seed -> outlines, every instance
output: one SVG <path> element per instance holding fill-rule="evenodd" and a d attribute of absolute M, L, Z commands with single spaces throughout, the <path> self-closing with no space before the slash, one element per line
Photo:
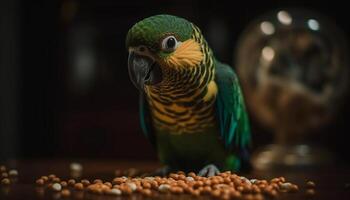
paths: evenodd
<path fill-rule="evenodd" d="M 73 185 L 77 182 L 73 179 L 69 179 L 68 181 L 68 185 L 73 186 L 75 186 Z"/>
<path fill-rule="evenodd" d="M 127 183 L 127 186 L 133 191 L 135 191 L 137 188 L 136 184 L 131 182 Z"/>
<path fill-rule="evenodd" d="M 290 191 L 291 192 L 296 192 L 300 189 L 299 188 L 297 185 L 293 184 L 292 185 Z"/>
<path fill-rule="evenodd" d="M 152 195 L 152 191 L 149 189 L 143 189 L 145 190 L 141 190 L 141 194 L 142 194 L 149 197 Z"/>
<path fill-rule="evenodd" d="M 57 175 L 51 174 L 48 176 L 49 180 L 53 180 L 56 176 Z"/>
<path fill-rule="evenodd" d="M 288 182 L 286 183 L 282 183 L 280 186 L 281 191 L 286 191 L 287 192 L 291 190 L 292 186 L 292 184 Z"/>
<path fill-rule="evenodd" d="M 217 198 L 220 197 L 220 190 L 212 190 L 211 193 L 212 196 Z"/>
<path fill-rule="evenodd" d="M 182 171 L 178 171 L 177 174 L 181 175 L 185 175 L 185 172 Z"/>
<path fill-rule="evenodd" d="M 193 190 L 191 194 L 192 195 L 196 197 L 200 196 L 200 191 L 198 190 Z"/>
<path fill-rule="evenodd" d="M 45 183 L 43 179 L 37 179 L 36 182 L 36 184 L 41 186 L 45 184 L 43 183 Z"/>
<path fill-rule="evenodd" d="M 204 187 L 202 192 L 205 194 L 210 194 L 211 192 L 212 191 L 210 186 L 206 186 Z"/>
<path fill-rule="evenodd" d="M 314 189 L 307 189 L 306 192 L 306 196 L 310 197 L 315 195 L 315 193 L 316 193 Z"/>
<path fill-rule="evenodd" d="M 63 189 L 61 192 L 62 197 L 66 197 L 65 198 L 70 196 L 71 194 L 70 190 L 66 189 Z"/>
<path fill-rule="evenodd" d="M 6 171 L 6 167 L 4 165 L 0 165 L 0 172 L 5 172 Z"/>
<path fill-rule="evenodd" d="M 101 179 L 95 179 L 93 182 L 94 184 L 99 183 L 103 183 Z"/>
<path fill-rule="evenodd" d="M 283 177 L 279 177 L 279 179 L 281 182 L 285 182 L 287 180 Z"/>
<path fill-rule="evenodd" d="M 189 174 L 188 172 L 188 176 L 193 178 L 197 176 L 196 175 L 194 172 L 190 172 Z"/>
<path fill-rule="evenodd" d="M 61 181 L 60 183 L 62 187 L 67 187 L 67 185 L 68 185 L 66 181 Z"/>
<path fill-rule="evenodd" d="M 151 187 L 151 184 L 145 181 L 143 181 L 142 184 L 143 188 L 148 189 L 152 188 Z"/>
<path fill-rule="evenodd" d="M 59 183 L 54 183 L 51 188 L 55 191 L 61 191 L 62 187 Z"/>
<path fill-rule="evenodd" d="M 158 188 L 159 191 L 162 192 L 168 192 L 170 190 L 171 186 L 167 184 L 161 184 Z"/>
<path fill-rule="evenodd" d="M 11 183 L 10 179 L 6 178 L 5 178 L 1 180 L 1 184 L 4 185 L 9 185 Z"/>
<path fill-rule="evenodd" d="M 82 179 L 84 180 L 81 180 L 81 182 L 85 187 L 89 185 L 90 185 L 90 181 L 86 179 Z"/>
<path fill-rule="evenodd" d="M 113 185 L 109 182 L 105 182 L 104 185 L 108 186 L 110 189 L 112 186 Z"/>
<path fill-rule="evenodd" d="M 4 172 L 1 174 L 1 178 L 7 178 L 8 177 L 8 173 Z"/>
<path fill-rule="evenodd" d="M 274 178 L 269 182 L 272 183 L 276 183 L 280 181 L 280 179 L 278 178 Z"/>
<path fill-rule="evenodd" d="M 169 176 L 169 177 L 175 179 L 176 181 L 179 177 L 179 175 L 174 173 L 171 173 Z"/>
<path fill-rule="evenodd" d="M 57 183 L 61 182 L 60 181 L 60 178 L 56 177 L 52 179 L 52 182 Z"/>
<path fill-rule="evenodd" d="M 9 176 L 18 176 L 18 171 L 14 169 L 13 169 L 9 171 Z"/>
<path fill-rule="evenodd" d="M 46 176 L 41 176 L 41 179 L 45 182 L 46 182 L 50 179 Z"/>
<path fill-rule="evenodd" d="M 306 187 L 311 189 L 316 187 L 316 184 L 312 181 L 307 181 L 306 185 L 308 186 Z"/>
<path fill-rule="evenodd" d="M 84 185 L 81 183 L 76 183 L 75 185 L 74 183 L 74 188 L 77 190 L 83 190 L 84 189 Z"/>
<path fill-rule="evenodd" d="M 118 196 L 122 194 L 122 191 L 116 188 L 112 188 L 114 189 L 109 190 L 108 194 L 114 195 Z"/>
<path fill-rule="evenodd" d="M 133 192 L 132 191 L 129 187 L 121 187 L 120 189 L 124 195 L 125 194 L 129 195 Z"/>

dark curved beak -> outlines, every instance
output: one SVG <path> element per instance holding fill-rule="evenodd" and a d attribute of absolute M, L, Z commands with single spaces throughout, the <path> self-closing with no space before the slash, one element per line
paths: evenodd
<path fill-rule="evenodd" d="M 159 83 L 162 79 L 162 75 L 160 66 L 154 61 L 150 58 L 146 56 L 139 55 L 132 51 L 129 53 L 128 62 L 128 66 L 129 74 L 130 78 L 133 83 L 139 90 L 143 91 L 145 85 L 153 85 Z"/>

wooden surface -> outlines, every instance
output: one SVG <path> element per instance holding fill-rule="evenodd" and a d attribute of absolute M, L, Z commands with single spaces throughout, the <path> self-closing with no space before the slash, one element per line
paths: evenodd
<path fill-rule="evenodd" d="M 297 170 L 289 170 L 285 169 L 270 171 L 253 171 L 247 174 L 240 174 L 248 178 L 269 179 L 276 177 L 284 176 L 289 181 L 298 185 L 300 189 L 298 193 L 280 195 L 277 199 L 286 200 L 308 199 L 327 200 L 335 199 L 340 200 L 350 200 L 350 187 L 346 187 L 350 182 L 350 167 L 342 166 L 336 167 L 320 167 L 311 169 Z M 42 200 L 49 199 L 64 199 L 56 194 L 50 191 L 36 186 L 35 180 L 43 175 L 55 174 L 61 178 L 66 180 L 70 178 L 70 172 L 69 165 L 72 161 L 62 160 L 49 161 L 37 160 L 29 161 L 14 161 L 0 164 L 5 164 L 9 168 L 14 168 L 18 170 L 19 174 L 17 182 L 9 186 L 1 186 L 0 197 L 1 200 L 14 199 L 38 199 Z M 114 176 L 114 170 L 119 169 L 124 170 L 130 168 L 137 168 L 143 171 L 152 171 L 160 166 L 156 162 L 104 161 L 79 161 L 83 166 L 83 173 L 82 177 L 91 180 L 98 178 L 107 181 L 111 181 Z M 86 199 L 96 200 L 105 199 L 144 199 L 139 195 L 135 195 L 131 198 L 126 196 L 119 197 L 103 196 L 79 192 L 72 190 L 72 194 L 70 198 L 65 199 Z M 313 180 L 316 184 L 316 193 L 314 197 L 310 198 L 305 195 L 305 184 L 307 180 Z M 160 195 L 157 199 L 189 199 L 193 197 L 186 195 Z M 207 195 L 196 199 L 210 199 Z"/>

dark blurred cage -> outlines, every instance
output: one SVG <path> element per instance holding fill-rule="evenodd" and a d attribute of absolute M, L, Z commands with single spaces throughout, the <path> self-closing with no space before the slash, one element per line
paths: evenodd
<path fill-rule="evenodd" d="M 233 65 L 233 53 L 239 36 L 250 21 L 262 14 L 273 9 L 288 7 L 302 7 L 319 12 L 334 20 L 345 33 L 349 35 L 348 11 L 341 1 L 333 1 L 329 3 L 322 3 L 318 1 L 299 2 L 289 1 L 267 1 L 261 2 L 247 1 L 238 3 L 214 1 L 206 2 L 197 0 L 193 1 L 117 1 L 113 0 L 85 1 L 72 0 L 46 1 L 2 0 L 0 4 L 1 14 L 0 34 L 1 56 L 0 86 L 1 90 L 0 113 L 0 159 L 17 158 L 50 158 L 48 157 L 131 159 L 155 159 L 156 155 L 146 139 L 142 136 L 138 121 L 138 93 L 129 80 L 126 63 L 127 53 L 125 46 L 125 37 L 128 30 L 134 23 L 144 18 L 155 14 L 166 13 L 181 16 L 195 23 L 200 27 L 219 60 Z M 339 117 L 325 129 L 320 140 L 326 142 L 344 160 L 349 160 L 346 147 L 347 141 L 342 139 L 348 133 L 347 118 L 350 109 L 345 107 Z M 255 148 L 271 140 L 270 132 L 260 127 L 256 122 L 251 121 Z"/>

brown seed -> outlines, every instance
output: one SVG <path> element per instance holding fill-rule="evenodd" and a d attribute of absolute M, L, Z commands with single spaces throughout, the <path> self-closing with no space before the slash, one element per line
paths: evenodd
<path fill-rule="evenodd" d="M 112 188 L 112 184 L 109 182 L 105 182 L 104 185 L 109 186 L 107 187 Z"/>
<path fill-rule="evenodd" d="M 188 176 L 193 178 L 197 176 L 196 175 L 194 172 L 190 172 L 189 174 L 188 172 Z"/>
<path fill-rule="evenodd" d="M 169 177 L 175 179 L 176 181 L 179 177 L 179 175 L 174 173 L 170 173 L 169 176 Z"/>
<path fill-rule="evenodd" d="M 7 178 L 8 177 L 8 173 L 4 172 L 2 173 L 1 174 L 1 178 Z"/>
<path fill-rule="evenodd" d="M 141 189 L 141 194 L 148 197 L 152 196 L 152 191 L 149 189 L 143 189 L 142 191 Z"/>
<path fill-rule="evenodd" d="M 179 187 L 175 186 L 173 187 L 171 187 L 170 190 L 172 193 L 177 194 L 183 193 L 183 189 Z"/>
<path fill-rule="evenodd" d="M 306 196 L 310 197 L 314 196 L 316 192 L 315 191 L 314 189 L 307 189 L 306 192 Z"/>
<path fill-rule="evenodd" d="M 281 182 L 285 182 L 286 181 L 285 177 L 279 177 L 279 179 Z"/>
<path fill-rule="evenodd" d="M 5 172 L 6 171 L 6 167 L 3 165 L 1 165 L 0 168 L 0 172 Z"/>
<path fill-rule="evenodd" d="M 238 186 L 237 189 L 239 192 L 243 192 L 244 188 L 243 186 Z"/>
<path fill-rule="evenodd" d="M 84 189 L 84 185 L 81 183 L 76 183 L 75 185 L 74 183 L 74 188 L 77 190 L 83 190 Z"/>
<path fill-rule="evenodd" d="M 60 183 L 62 187 L 67 187 L 67 185 L 68 185 L 66 181 L 61 181 Z"/>
<path fill-rule="evenodd" d="M 280 182 L 280 179 L 278 178 L 274 178 L 270 180 L 270 183 L 276 183 Z"/>
<path fill-rule="evenodd" d="M 210 194 L 212 190 L 210 186 L 206 186 L 204 187 L 202 192 L 204 193 L 202 194 Z"/>
<path fill-rule="evenodd" d="M 200 187 L 204 185 L 205 184 L 201 181 L 196 181 L 194 185 L 194 187 Z"/>
<path fill-rule="evenodd" d="M 6 178 L 5 178 L 1 180 L 1 184 L 4 185 L 9 185 L 11 183 L 10 179 Z"/>
<path fill-rule="evenodd" d="M 93 182 L 94 184 L 99 183 L 103 183 L 101 179 L 95 179 Z"/>
<path fill-rule="evenodd" d="M 257 193 L 261 193 L 261 189 L 256 185 L 253 185 L 252 188 L 252 192 L 256 194 Z"/>
<path fill-rule="evenodd" d="M 292 185 L 290 191 L 291 192 L 296 192 L 300 189 L 299 188 L 297 185 L 293 184 Z"/>
<path fill-rule="evenodd" d="M 60 181 L 60 178 L 56 177 L 55 176 L 52 180 L 52 182 L 57 183 L 61 182 Z"/>
<path fill-rule="evenodd" d="M 49 180 L 53 180 L 56 176 L 55 174 L 51 174 L 48 176 Z"/>
<path fill-rule="evenodd" d="M 41 176 L 41 179 L 45 182 L 46 182 L 50 179 L 46 176 Z"/>
<path fill-rule="evenodd" d="M 77 182 L 73 179 L 69 179 L 68 182 L 69 187 L 70 186 L 75 186 L 73 185 Z"/>
<path fill-rule="evenodd" d="M 311 189 L 316 187 L 316 184 L 312 181 L 307 181 L 306 185 L 308 189 L 309 187 Z"/>
<path fill-rule="evenodd" d="M 149 182 L 143 181 L 142 183 L 142 187 L 146 189 L 150 189 L 151 188 L 151 184 Z"/>
<path fill-rule="evenodd" d="M 114 178 L 112 182 L 114 184 L 120 184 L 124 183 L 127 179 L 128 178 L 118 177 L 116 178 Z"/>
<path fill-rule="evenodd" d="M 129 195 L 132 194 L 132 191 L 130 187 L 124 186 L 119 189 L 121 190 L 123 194 Z"/>
<path fill-rule="evenodd" d="M 66 189 L 63 189 L 61 192 L 62 197 L 64 197 L 65 198 L 70 196 L 71 194 L 70 190 Z"/>
<path fill-rule="evenodd" d="M 45 184 L 44 180 L 40 178 L 41 179 L 37 179 L 36 181 L 36 184 L 41 186 Z"/>
<path fill-rule="evenodd" d="M 198 190 L 193 190 L 191 194 L 192 195 L 196 197 L 200 196 L 200 191 Z"/>
<path fill-rule="evenodd" d="M 82 179 L 84 180 L 81 180 L 81 182 L 85 187 L 89 185 L 90 185 L 90 181 L 86 179 Z"/>
<path fill-rule="evenodd" d="M 219 184 L 220 183 L 219 179 L 215 178 L 211 180 L 211 184 L 214 185 Z"/>
<path fill-rule="evenodd" d="M 212 190 L 210 194 L 214 197 L 216 197 L 216 198 L 220 197 L 220 190 Z"/>

